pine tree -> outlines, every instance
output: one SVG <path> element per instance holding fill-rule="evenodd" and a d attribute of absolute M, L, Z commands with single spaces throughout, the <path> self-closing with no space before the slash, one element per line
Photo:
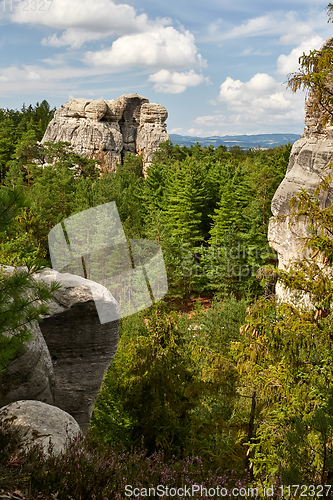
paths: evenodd
<path fill-rule="evenodd" d="M 290 75 L 288 79 L 288 85 L 294 93 L 300 89 L 306 90 L 307 94 L 313 96 L 312 107 L 312 112 L 319 111 L 322 115 L 322 127 L 328 123 L 333 124 L 333 104 L 332 81 L 333 57 L 333 49 L 329 47 L 322 50 L 313 50 L 308 54 L 304 54 L 299 58 L 300 66 L 299 71 Z M 329 3 L 326 9 L 328 16 L 328 22 L 333 22 L 333 4 Z"/>
<path fill-rule="evenodd" d="M 52 297 L 52 293 L 60 287 L 55 283 L 49 287 L 41 282 L 37 282 L 32 275 L 38 271 L 38 266 L 32 265 L 29 270 L 22 269 L 10 274 L 6 273 L 0 266 L 0 375 L 3 374 L 8 363 L 22 348 L 24 343 L 31 339 L 30 328 L 32 321 L 39 320 L 41 315 L 46 314 L 48 309 L 46 304 Z M 24 204 L 24 197 L 17 191 L 12 191 L 2 186 L 0 188 L 0 243 L 3 238 L 10 236 L 10 225 L 17 212 Z"/>
<path fill-rule="evenodd" d="M 310 258 L 305 257 L 288 271 L 279 271 L 276 275 L 283 285 L 300 298 L 307 293 L 313 308 L 303 309 L 300 302 L 295 305 L 272 303 L 260 300 L 250 308 L 246 326 L 242 330 L 245 339 L 239 346 L 239 366 L 244 378 L 243 383 L 249 394 L 256 394 L 255 430 L 248 444 L 255 473 L 269 481 L 281 474 L 284 482 L 294 483 L 298 482 L 316 484 L 329 483 L 333 477 L 333 403 L 332 398 L 333 382 L 332 318 L 333 290 L 332 269 L 329 265 L 333 259 L 333 207 L 321 208 L 318 200 L 321 189 L 331 189 L 332 175 L 328 174 L 312 196 L 303 190 L 290 200 L 292 209 L 290 217 L 292 221 L 301 220 L 309 226 L 309 237 L 305 238 L 305 248 L 310 249 L 312 254 Z"/>
<path fill-rule="evenodd" d="M 165 213 L 165 222 L 168 226 L 173 237 L 177 238 L 182 243 L 188 243 L 192 246 L 196 246 L 203 240 L 202 227 L 202 216 L 206 198 L 205 185 L 205 181 L 201 172 L 197 170 L 195 161 L 189 159 L 174 167 L 174 176 L 169 183 L 167 189 L 167 207 Z"/>

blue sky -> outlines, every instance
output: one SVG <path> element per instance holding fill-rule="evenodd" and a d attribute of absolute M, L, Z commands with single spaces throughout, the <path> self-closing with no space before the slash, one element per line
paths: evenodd
<path fill-rule="evenodd" d="M 78 97 L 112 99 L 127 93 L 136 93 L 165 106 L 170 114 L 167 123 L 169 133 L 204 136 L 213 135 L 269 133 L 303 133 L 304 95 L 291 93 L 285 84 L 288 74 L 298 69 L 298 56 L 312 49 L 319 49 L 322 43 L 333 34 L 333 24 L 328 24 L 325 9 L 328 2 L 315 0 L 251 0 L 194 0 L 190 2 L 145 0 L 129 0 L 125 3 L 111 0 L 1 0 L 0 5 L 0 107 L 21 108 L 22 104 L 33 104 L 44 99 L 57 108 L 71 98 Z"/>

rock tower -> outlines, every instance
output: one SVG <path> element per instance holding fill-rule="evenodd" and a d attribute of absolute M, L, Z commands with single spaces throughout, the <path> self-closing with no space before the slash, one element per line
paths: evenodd
<path fill-rule="evenodd" d="M 286 175 L 276 192 L 272 201 L 272 208 L 273 216 L 270 220 L 268 232 L 269 245 L 276 250 L 278 254 L 280 269 L 287 269 L 294 262 L 302 260 L 303 256 L 307 254 L 304 250 L 304 237 L 309 236 L 307 229 L 307 224 L 301 221 L 290 225 L 288 216 L 282 223 L 276 216 L 291 214 L 289 199 L 303 188 L 312 194 L 321 181 L 325 174 L 324 169 L 333 159 L 333 126 L 329 123 L 323 127 L 322 122 L 324 111 L 319 105 L 317 110 L 313 112 L 313 106 L 316 96 L 311 94 L 305 105 L 305 127 L 304 132 L 300 139 L 293 144 Z M 321 208 L 325 208 L 331 205 L 333 200 L 333 193 L 321 192 L 319 200 Z M 279 298 L 286 298 L 286 293 L 278 283 L 276 291 Z M 324 43 L 320 49 L 333 48 L 333 36 Z"/>
<path fill-rule="evenodd" d="M 167 110 L 160 104 L 150 103 L 147 98 L 134 94 L 124 95 L 112 100 L 76 98 L 69 101 L 56 111 L 53 119 L 49 124 L 41 143 L 50 142 L 67 141 L 71 143 L 75 152 L 83 156 L 100 160 L 100 167 L 102 171 L 114 171 L 117 164 L 121 163 L 125 154 L 130 153 L 142 155 L 143 167 L 144 172 L 149 166 L 154 153 L 158 148 L 159 144 L 169 140 L 165 122 L 168 116 Z"/>

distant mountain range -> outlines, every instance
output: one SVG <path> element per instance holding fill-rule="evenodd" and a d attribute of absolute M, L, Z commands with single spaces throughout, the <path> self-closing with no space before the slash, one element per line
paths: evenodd
<path fill-rule="evenodd" d="M 267 149 L 290 143 L 292 144 L 301 137 L 297 134 L 266 134 L 222 136 L 200 137 L 184 136 L 176 134 L 169 134 L 172 144 L 175 145 L 190 147 L 198 142 L 202 147 L 212 145 L 217 148 L 220 145 L 224 145 L 228 147 L 235 146 L 239 146 L 244 149 L 256 148 L 259 146 L 263 149 Z"/>

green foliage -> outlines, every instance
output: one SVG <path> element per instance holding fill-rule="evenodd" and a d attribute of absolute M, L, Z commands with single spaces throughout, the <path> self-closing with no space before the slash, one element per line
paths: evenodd
<path fill-rule="evenodd" d="M 290 75 L 288 79 L 288 85 L 294 93 L 300 89 L 306 91 L 314 97 L 312 108 L 313 113 L 318 110 L 322 112 L 322 125 L 324 126 L 328 123 L 333 124 L 333 98 L 331 85 L 332 79 L 333 51 L 332 47 L 321 50 L 313 50 L 308 54 L 304 53 L 299 59 L 300 67 L 298 71 Z M 328 22 L 332 22 L 333 4 L 329 3 L 327 8 Z"/>
<path fill-rule="evenodd" d="M 147 451 L 142 446 L 128 451 L 119 447 L 115 449 L 108 446 L 104 446 L 89 437 L 80 436 L 70 441 L 63 452 L 55 457 L 50 447 L 48 458 L 37 445 L 25 453 L 22 449 L 22 436 L 10 425 L 0 425 L 0 488 L 5 488 L 5 496 L 17 496 L 18 490 L 26 492 L 25 497 L 29 500 L 55 497 L 60 500 L 93 498 L 100 500 L 112 499 L 121 500 L 125 494 L 138 496 L 142 498 L 171 493 L 177 490 L 181 494 L 180 488 L 186 486 L 195 500 L 202 498 L 201 491 L 196 488 L 192 490 L 192 485 L 200 485 L 204 488 L 224 489 L 231 497 L 231 490 L 236 484 L 239 488 L 246 487 L 249 482 L 248 476 L 240 480 L 232 473 L 222 476 L 221 471 L 210 464 L 206 464 L 197 456 L 189 456 L 182 460 L 173 457 L 169 459 L 161 452 L 147 456 Z M 158 485 L 164 489 L 157 490 Z"/>
<path fill-rule="evenodd" d="M 190 321 L 187 316 L 168 312 L 160 306 L 145 314 L 141 313 L 122 320 L 118 351 L 106 375 L 94 409 L 91 431 L 95 437 L 107 443 L 122 443 L 128 446 L 139 445 L 142 438 L 149 452 L 161 450 L 168 456 L 174 454 L 180 457 L 190 454 L 199 455 L 208 462 L 213 461 L 214 466 L 242 470 L 244 455 L 240 438 L 246 425 L 247 407 L 239 398 L 237 390 L 238 378 L 232 355 L 234 342 L 239 339 L 239 328 L 245 313 L 246 303 L 232 298 L 224 303 L 214 302 L 211 309 L 206 313 L 199 308 Z M 236 406 L 240 410 L 235 414 Z"/>
<path fill-rule="evenodd" d="M 27 109 L 24 104 L 21 111 L 5 109 L 0 109 L 0 183 L 3 184 L 5 176 L 11 164 L 11 160 L 21 154 L 22 150 L 22 156 L 28 152 L 23 152 L 24 146 L 24 141 L 33 136 L 34 139 L 40 141 L 44 134 L 49 121 L 53 118 L 55 108 L 51 110 L 48 103 L 45 99 L 41 104 L 37 103 L 34 107 L 30 105 Z M 30 144 L 30 158 L 32 152 Z"/>
<path fill-rule="evenodd" d="M 305 241 L 305 247 L 315 251 L 310 258 L 305 258 L 289 271 L 279 271 L 276 278 L 302 301 L 306 293 L 312 304 L 311 310 L 302 309 L 300 304 L 277 304 L 260 300 L 251 307 L 247 325 L 242 330 L 245 338 L 239 344 L 239 365 L 244 387 L 256 395 L 254 428 L 255 432 L 249 442 L 250 455 L 254 472 L 269 483 L 281 475 L 285 483 L 320 484 L 329 483 L 333 475 L 333 456 L 332 441 L 333 431 L 332 408 L 332 340 L 332 283 L 331 268 L 326 267 L 332 254 L 333 242 L 328 236 L 333 233 L 332 207 L 321 208 L 319 201 L 320 191 L 329 188 L 328 176 L 323 181 L 313 196 L 303 190 L 291 200 L 292 212 L 289 217 L 291 225 L 301 220 L 303 224 L 307 224 L 312 234 Z"/>
<path fill-rule="evenodd" d="M 38 320 L 40 316 L 47 313 L 47 307 L 46 303 L 52 298 L 52 292 L 59 288 L 55 283 L 50 287 L 35 280 L 33 274 L 38 271 L 38 262 L 30 261 L 30 269 L 26 270 L 20 270 L 16 272 L 6 272 L 0 266 L 0 375 L 3 374 L 8 363 L 20 350 L 25 342 L 31 339 L 30 332 L 31 322 Z M 2 186 L 0 189 L 0 245 L 5 237 L 10 238 L 10 225 L 17 211 L 23 206 L 24 200 L 23 196 L 17 191 L 12 191 Z"/>
<path fill-rule="evenodd" d="M 17 134 L 12 143 L 0 143 L 0 163 L 4 165 L 3 193 L 15 192 L 26 199 L 11 214 L 11 226 L 5 225 L 0 247 L 0 259 L 3 264 L 28 265 L 31 274 L 37 259 L 49 265 L 47 235 L 53 226 L 74 214 L 98 205 L 115 201 L 127 238 L 150 238 L 161 243 L 167 270 L 169 290 L 166 300 L 143 312 L 122 320 L 118 352 L 106 375 L 94 409 L 91 431 L 96 442 L 130 445 L 139 445 L 143 439 L 148 452 L 162 451 L 166 460 L 174 454 L 178 459 L 193 454 L 201 456 L 206 467 L 210 463 L 224 471 L 235 470 L 240 478 L 250 463 L 254 464 L 251 470 L 263 477 L 270 468 L 265 461 L 260 462 L 255 446 L 260 437 L 261 449 L 267 449 L 274 467 L 277 460 L 271 434 L 261 438 L 266 428 L 262 422 L 269 422 L 272 396 L 266 396 L 261 385 L 256 383 L 257 369 L 253 364 L 252 348 L 239 333 L 249 298 L 262 295 L 266 284 L 264 277 L 261 284 L 256 275 L 259 267 L 274 263 L 275 256 L 269 253 L 267 231 L 272 196 L 286 171 L 291 145 L 264 151 L 227 152 L 225 147 L 202 149 L 198 143 L 190 148 L 180 148 L 164 142 L 156 153 L 144 178 L 141 156 L 126 155 L 115 172 L 100 172 L 94 161 L 76 155 L 68 143 L 38 145 L 38 127 L 32 116 L 26 122 L 15 114 L 8 117 L 3 114 L 3 123 L 9 134 Z M 212 300 L 210 309 L 195 308 L 191 318 L 179 312 L 193 303 L 193 297 L 211 298 L 218 293 L 224 300 Z M 25 290 L 16 300 L 22 310 L 29 306 L 22 299 L 31 290 L 32 298 L 47 299 L 29 276 Z M 298 430 L 290 425 L 284 441 L 291 455 Z M 292 408 L 296 411 L 302 397 L 295 396 Z M 272 313 L 264 321 L 270 333 Z M 279 354 L 273 350 L 270 358 L 272 365 Z M 13 349 L 26 339 L 23 332 Z M 22 124 L 20 129 L 12 127 L 12 122 Z M 286 347 L 285 354 L 290 356 L 294 351 Z M 34 311 L 26 309 L 29 319 Z M 6 347 L 9 357 L 12 351 Z"/>
<path fill-rule="evenodd" d="M 129 318 L 123 324 L 117 355 L 109 370 L 108 375 L 104 382 L 105 390 L 101 392 L 102 396 L 109 391 L 107 386 L 116 384 L 112 392 L 116 394 L 116 401 L 121 399 L 121 405 L 126 417 L 119 421 L 121 426 L 126 421 L 131 423 L 130 443 L 138 445 L 143 437 L 149 452 L 159 449 L 170 452 L 181 451 L 183 447 L 189 431 L 189 412 L 195 404 L 195 373 L 191 368 L 189 344 L 187 342 L 186 328 L 180 326 L 176 316 L 167 317 L 163 312 L 156 309 L 146 319 L 141 315 L 142 324 L 133 331 L 133 319 Z"/>

